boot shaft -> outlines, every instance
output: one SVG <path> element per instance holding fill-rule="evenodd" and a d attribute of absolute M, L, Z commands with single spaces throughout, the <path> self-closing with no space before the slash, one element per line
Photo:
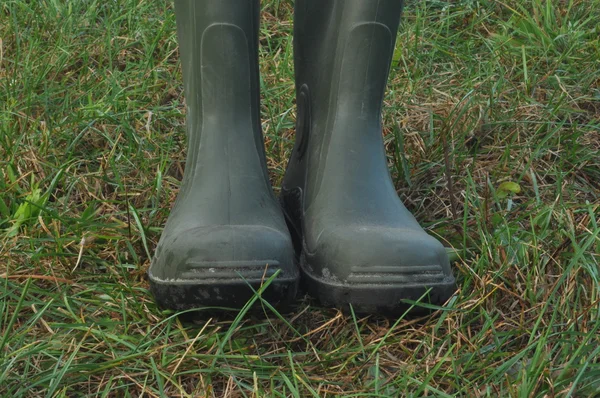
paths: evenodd
<path fill-rule="evenodd" d="M 193 109 L 201 109 L 205 102 L 210 102 L 211 98 L 217 100 L 221 98 L 215 98 L 215 92 L 208 92 L 210 96 L 203 101 L 202 91 L 203 81 L 209 81 L 216 76 L 203 76 L 203 67 L 211 60 L 222 65 L 210 65 L 214 67 L 221 67 L 221 70 L 207 70 L 208 73 L 224 75 L 233 81 L 238 80 L 237 76 L 231 76 L 231 63 L 240 61 L 236 58 L 241 56 L 240 52 L 247 52 L 248 65 L 249 71 L 244 73 L 249 79 L 250 98 L 253 108 L 259 106 L 258 51 L 259 0 L 175 0 L 175 11 L 177 22 L 177 30 L 187 107 Z M 256 117 L 252 122 L 259 123 Z"/>
<path fill-rule="evenodd" d="M 403 4 L 403 0 L 355 0 L 351 1 L 339 0 L 297 0 L 295 6 L 294 44 L 295 56 L 296 84 L 299 91 L 303 85 L 309 86 L 313 98 L 318 98 L 313 115 L 318 118 L 320 111 L 328 112 L 337 106 L 337 101 L 349 101 L 355 106 L 359 103 L 369 106 L 378 105 L 377 109 L 362 109 L 362 113 L 380 111 L 380 103 L 383 97 L 392 57 Z"/>
<path fill-rule="evenodd" d="M 260 120 L 260 94 L 258 56 L 259 0 L 175 0 L 175 8 L 187 110 L 187 133 L 189 145 L 185 179 L 193 179 L 197 168 L 202 168 L 204 173 L 227 174 L 244 171 L 261 175 L 268 183 L 268 176 Z M 222 179 L 229 179 L 228 175 L 222 175 Z"/>
<path fill-rule="evenodd" d="M 347 185 L 352 190 L 359 190 L 354 197 L 361 197 L 363 191 L 372 189 L 390 194 L 396 192 L 390 180 L 383 144 L 381 125 L 381 110 L 403 4 L 398 0 L 359 0 L 347 1 L 297 0 L 295 7 L 295 35 L 294 39 L 298 116 L 296 147 L 290 161 L 284 182 L 284 190 L 300 187 L 306 197 L 303 205 L 310 206 L 322 189 L 332 196 L 336 192 L 348 192 Z M 344 198 L 331 197 L 327 200 L 347 202 Z M 330 189 L 333 185 L 340 189 Z"/>

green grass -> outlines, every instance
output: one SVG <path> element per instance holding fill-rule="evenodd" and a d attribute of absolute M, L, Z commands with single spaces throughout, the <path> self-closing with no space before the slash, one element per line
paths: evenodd
<path fill-rule="evenodd" d="M 345 315 L 304 298 L 291 314 L 281 315 L 265 307 L 269 316 L 260 320 L 244 314 L 233 320 L 208 319 L 191 326 L 155 308 L 144 273 L 180 184 L 185 157 L 183 94 L 173 11 L 169 1 L 129 0 L 113 1 L 5 0 L 0 3 L 0 301 L 0 396 L 290 396 L 520 396 L 600 396 L 600 13 L 600 0 L 518 0 L 408 1 L 385 101 L 384 132 L 393 178 L 403 200 L 430 232 L 460 251 L 454 267 L 460 287 L 445 309 L 429 317 L 390 319 Z M 278 186 L 293 144 L 295 118 L 290 0 L 263 0 L 261 36 L 262 115 L 272 180 Z"/>

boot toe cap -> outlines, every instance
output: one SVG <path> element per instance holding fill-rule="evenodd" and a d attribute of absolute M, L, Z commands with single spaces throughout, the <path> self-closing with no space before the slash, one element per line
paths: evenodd
<path fill-rule="evenodd" d="M 449 261 L 445 249 L 437 240 L 421 230 L 380 227 L 368 227 L 358 226 L 329 229 L 321 233 L 315 246 L 316 248 L 310 256 L 312 265 L 317 267 L 321 274 L 335 275 L 341 282 L 349 282 L 362 280 L 359 275 L 365 274 L 365 280 L 377 280 L 377 275 L 382 275 L 382 281 L 393 281 L 389 277 L 396 273 L 398 279 L 402 276 L 421 275 L 435 277 L 451 274 Z"/>
<path fill-rule="evenodd" d="M 264 291 L 261 297 L 270 302 L 285 306 L 293 301 L 297 292 L 299 275 L 290 238 L 283 233 L 270 227 L 258 226 L 233 225 L 201 227 L 178 231 L 178 233 L 165 233 L 158 247 L 148 273 L 151 289 L 159 306 L 166 309 L 182 310 L 211 307 L 228 308 L 241 308 L 249 301 L 267 280 L 279 272 L 276 277 Z"/>
<path fill-rule="evenodd" d="M 384 312 L 393 312 L 408 307 L 402 303 L 405 299 L 418 300 L 422 298 L 427 302 L 434 304 L 443 304 L 454 292 L 455 282 L 446 252 L 441 243 L 421 230 L 380 227 L 370 227 L 358 226 L 329 229 L 320 234 L 312 252 L 306 248 L 302 263 L 302 267 L 314 292 L 323 302 L 346 308 L 350 305 L 359 312 L 371 313 Z"/>
<path fill-rule="evenodd" d="M 271 277 L 277 270 L 281 270 L 278 277 L 295 277 L 294 255 L 292 243 L 289 237 L 276 229 L 264 226 L 238 225 L 218 225 L 198 227 L 166 234 L 157 248 L 156 254 L 150 269 L 151 278 L 164 281 L 191 280 L 198 281 L 209 280 L 244 279 L 253 280 Z"/>

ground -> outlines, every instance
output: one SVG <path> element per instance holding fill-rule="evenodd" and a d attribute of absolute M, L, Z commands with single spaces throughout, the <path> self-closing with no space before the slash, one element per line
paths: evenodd
<path fill-rule="evenodd" d="M 426 317 L 381 318 L 346 315 L 305 298 L 288 315 L 266 310 L 267 318 L 244 314 L 232 319 L 209 318 L 195 324 L 182 323 L 174 314 L 158 310 L 149 294 L 146 269 L 179 187 L 185 163 L 184 100 L 172 4 L 165 0 L 76 1 L 54 0 L 5 0 L 0 3 L 0 229 L 0 392 L 2 396 L 287 396 L 548 396 L 600 396 L 600 155 L 600 0 L 515 0 L 407 1 L 385 101 L 384 132 L 391 170 L 399 195 L 428 231 L 456 250 L 457 295 Z M 262 120 L 273 185 L 278 187 L 293 145 L 295 116 L 293 76 L 291 0 L 266 0 L 261 15 Z"/>

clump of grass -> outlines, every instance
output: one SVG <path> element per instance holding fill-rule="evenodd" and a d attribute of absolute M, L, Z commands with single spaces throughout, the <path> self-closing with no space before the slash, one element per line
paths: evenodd
<path fill-rule="evenodd" d="M 429 317 L 388 319 L 342 314 L 304 299 L 291 314 L 281 314 L 263 303 L 267 316 L 256 320 L 250 313 L 233 319 L 206 319 L 196 324 L 182 324 L 175 314 L 158 311 L 148 291 L 144 273 L 180 184 L 184 163 L 184 110 L 174 18 L 169 1 L 73 2 L 12 0 L 0 4 L 0 274 L 0 390 L 3 396 L 401 396 L 597 396 L 600 392 L 599 304 L 600 200 L 600 68 L 599 1 L 520 1 L 407 2 L 386 98 L 384 132 L 392 173 L 402 199 L 429 231 L 457 249 L 459 289 L 447 306 Z M 294 106 L 291 0 L 263 1 L 261 36 L 262 113 L 269 164 L 275 186 L 280 181 L 293 144 Z"/>

